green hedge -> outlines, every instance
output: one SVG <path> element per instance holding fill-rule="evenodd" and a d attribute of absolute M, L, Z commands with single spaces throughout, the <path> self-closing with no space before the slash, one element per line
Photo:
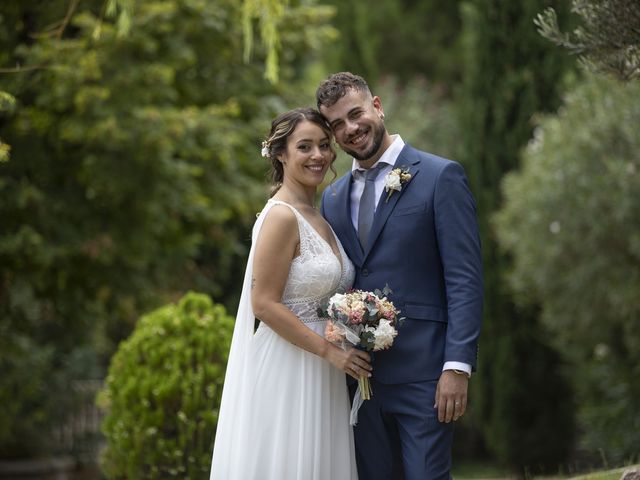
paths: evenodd
<path fill-rule="evenodd" d="M 220 305 L 214 305 L 207 295 L 189 293 L 176 304 L 169 304 L 142 317 L 131 336 L 120 345 L 112 360 L 104 389 L 99 396 L 99 403 L 108 411 L 102 427 L 108 443 L 101 460 L 103 472 L 108 478 L 153 479 L 167 478 L 202 479 L 208 474 L 229 346 L 233 329 L 233 320 Z"/>

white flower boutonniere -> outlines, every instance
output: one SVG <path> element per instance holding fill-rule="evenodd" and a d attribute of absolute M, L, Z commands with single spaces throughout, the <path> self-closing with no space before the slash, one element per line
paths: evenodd
<path fill-rule="evenodd" d="M 384 180 L 384 186 L 385 190 L 388 194 L 385 202 L 387 202 L 391 196 L 395 191 L 401 191 L 403 186 L 407 184 L 413 176 L 405 169 L 400 168 L 396 168 L 389 172 L 386 176 Z"/>

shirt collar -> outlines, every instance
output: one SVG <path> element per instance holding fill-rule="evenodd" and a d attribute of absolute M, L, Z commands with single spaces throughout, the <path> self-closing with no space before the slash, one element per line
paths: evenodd
<path fill-rule="evenodd" d="M 380 158 L 371 168 L 372 168 L 382 163 L 391 166 L 395 165 L 397 159 L 405 144 L 400 135 L 398 134 L 392 135 L 393 141 L 391 145 L 385 151 Z M 357 160 L 353 159 L 352 162 L 352 167 L 351 171 L 354 176 L 366 171 L 366 170 L 360 167 Z"/>

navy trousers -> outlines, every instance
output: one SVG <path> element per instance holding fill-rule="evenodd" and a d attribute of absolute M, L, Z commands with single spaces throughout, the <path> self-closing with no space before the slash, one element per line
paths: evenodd
<path fill-rule="evenodd" d="M 364 402 L 358 413 L 358 422 L 354 429 L 357 466 L 360 480 L 450 480 L 451 460 L 451 450 L 453 438 L 453 422 L 446 424 L 438 421 L 437 411 L 434 407 L 437 381 L 430 381 L 402 384 L 382 384 L 371 380 L 373 398 Z M 356 382 L 349 382 L 351 396 L 355 394 Z"/>

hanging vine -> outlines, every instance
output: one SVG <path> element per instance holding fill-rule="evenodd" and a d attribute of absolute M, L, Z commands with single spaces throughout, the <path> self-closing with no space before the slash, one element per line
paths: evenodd
<path fill-rule="evenodd" d="M 254 20 L 259 19 L 260 35 L 266 51 L 265 78 L 273 83 L 277 82 L 279 74 L 278 59 L 279 59 L 280 39 L 278 29 L 288 4 L 288 0 L 245 0 L 243 5 L 242 16 L 242 20 L 244 36 L 244 61 L 249 62 L 253 50 L 254 30 Z"/>

